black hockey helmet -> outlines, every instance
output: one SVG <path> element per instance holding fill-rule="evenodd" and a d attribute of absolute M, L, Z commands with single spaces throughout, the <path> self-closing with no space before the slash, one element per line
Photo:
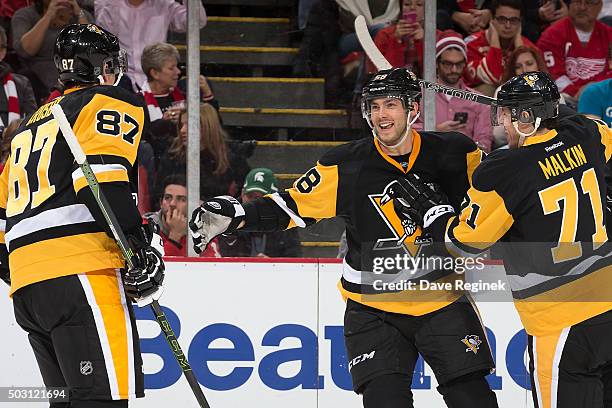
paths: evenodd
<path fill-rule="evenodd" d="M 494 126 L 499 124 L 498 108 L 509 108 L 511 113 L 512 121 L 517 121 L 521 123 L 536 123 L 536 119 L 540 117 L 540 121 L 556 118 L 558 115 L 558 110 L 560 95 L 556 83 L 546 72 L 529 72 L 518 75 L 510 79 L 503 85 L 498 93 L 496 106 L 493 107 L 491 116 Z"/>
<path fill-rule="evenodd" d="M 65 84 L 70 82 L 81 83 L 99 83 L 99 76 L 103 74 L 114 74 L 118 75 L 127 69 L 127 62 L 125 54 L 120 49 L 118 38 L 109 32 L 94 24 L 71 24 L 61 30 L 56 40 L 54 55 L 54 61 L 59 73 L 59 80 Z"/>
<path fill-rule="evenodd" d="M 404 68 L 391 68 L 393 69 L 382 70 L 377 73 L 373 77 L 362 89 L 362 99 L 361 104 L 362 116 L 372 128 L 370 104 L 372 100 L 379 98 L 396 98 L 401 100 L 404 106 L 407 111 L 412 109 L 412 102 L 419 102 L 422 94 L 421 87 L 414 73 Z"/>

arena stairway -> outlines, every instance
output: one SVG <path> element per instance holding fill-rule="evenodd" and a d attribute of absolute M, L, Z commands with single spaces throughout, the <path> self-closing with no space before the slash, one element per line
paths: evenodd
<path fill-rule="evenodd" d="M 280 141 L 259 141 L 253 155 L 249 160 L 250 167 L 268 167 L 274 171 L 278 179 L 280 188 L 290 187 L 294 180 L 311 167 L 324 152 L 339 143 L 335 142 L 306 142 L 284 141 L 293 132 L 319 132 L 318 139 L 327 139 L 336 132 L 350 127 L 350 118 L 345 109 L 325 109 L 324 90 L 325 81 L 321 78 L 291 78 L 291 68 L 299 46 L 293 35 L 296 29 L 297 0 L 205 0 L 208 17 L 208 25 L 201 30 L 200 51 L 202 72 L 209 80 L 220 105 L 220 111 L 224 125 L 232 135 L 240 134 L 242 139 L 280 139 Z M 344 228 L 343 220 L 323 220 L 307 229 L 299 229 L 304 257 L 335 257 L 338 251 L 338 243 Z M 169 41 L 177 46 L 183 61 L 186 61 L 186 34 L 169 33 Z"/>

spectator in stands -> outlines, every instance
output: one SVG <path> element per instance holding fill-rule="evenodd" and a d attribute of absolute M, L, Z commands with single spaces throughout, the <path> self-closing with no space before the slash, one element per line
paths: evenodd
<path fill-rule="evenodd" d="M 2 132 L 2 139 L 0 143 L 0 172 L 2 171 L 7 160 L 10 154 L 11 147 L 11 143 L 23 119 L 18 119 L 11 122 Z"/>
<path fill-rule="evenodd" d="M 568 15 L 568 8 L 564 0 L 550 0 L 532 1 L 524 0 L 523 2 L 525 9 L 525 18 L 523 19 L 522 34 L 535 43 L 545 28 Z"/>
<path fill-rule="evenodd" d="M 475 141 L 478 146 L 486 152 L 490 152 L 493 141 L 489 107 L 442 94 L 436 93 L 436 131 L 443 132 L 449 132 L 454 131 L 463 133 Z M 451 30 L 439 33 L 436 48 L 437 81 L 444 85 L 459 89 L 473 91 L 465 85 L 461 79 L 466 65 L 466 45 L 459 34 Z M 415 129 L 422 129 L 422 121 L 415 123 Z"/>
<path fill-rule="evenodd" d="M 339 53 L 341 60 L 351 52 L 361 50 L 361 47 L 356 36 L 354 28 L 354 21 L 357 16 L 364 15 L 371 36 L 375 37 L 377 32 L 387 24 L 396 20 L 399 14 L 400 9 L 398 0 L 335 0 L 339 7 L 339 20 L 342 33 L 339 43 Z"/>
<path fill-rule="evenodd" d="M 171 175 L 166 177 L 163 183 L 163 193 L 160 199 L 160 211 L 147 213 L 142 217 L 148 222 L 153 222 L 160 227 L 160 233 L 164 246 L 165 256 L 187 256 L 186 246 L 187 222 L 187 195 L 186 180 L 184 175 Z M 218 250 L 218 243 L 214 240 L 211 244 L 200 256 L 211 257 L 219 257 L 221 256 Z"/>
<path fill-rule="evenodd" d="M 0 81 L 3 85 L 0 89 L 0 128 L 4 128 L 18 119 L 35 111 L 37 106 L 34 94 L 29 80 L 25 76 L 13 73 L 10 65 L 3 61 L 7 52 L 7 36 L 4 28 L 0 27 Z"/>
<path fill-rule="evenodd" d="M 93 17 L 86 11 L 81 9 L 76 0 L 35 0 L 33 5 L 17 10 L 13 16 L 11 23 L 13 39 L 13 47 L 16 51 L 22 63 L 24 69 L 22 73 L 30 79 L 37 101 L 45 100 L 51 89 L 57 82 L 58 74 L 53 58 L 53 54 L 56 38 L 60 30 L 65 26 L 72 23 L 86 23 L 93 22 Z"/>
<path fill-rule="evenodd" d="M 612 79 L 608 79 L 587 85 L 580 96 L 578 104 L 578 112 L 585 114 L 590 117 L 605 121 L 609 127 L 612 127 Z"/>
<path fill-rule="evenodd" d="M 493 19 L 488 28 L 466 38 L 468 63 L 464 78 L 467 85 L 487 95 L 492 95 L 495 89 L 500 83 L 504 65 L 512 51 L 517 47 L 524 45 L 536 48 L 534 44 L 521 34 L 522 4 L 520 0 L 493 0 L 492 5 Z"/>
<path fill-rule="evenodd" d="M 378 48 L 390 63 L 394 67 L 405 67 L 414 72 L 419 77 L 421 77 L 423 64 L 424 10 L 424 0 L 402 0 L 400 4 L 400 11 L 399 18 L 396 23 L 388 26 L 380 30 L 376 35 L 374 41 Z M 404 14 L 411 11 L 416 17 L 414 22 L 409 22 L 404 19 Z M 374 73 L 378 70 L 368 58 L 367 63 L 367 69 L 369 73 Z"/>
<path fill-rule="evenodd" d="M 10 32 L 10 21 L 16 10 L 29 6 L 32 2 L 32 0 L 4 0 L 0 2 L 0 25 L 4 28 L 6 32 Z"/>
<path fill-rule="evenodd" d="M 127 51 L 129 63 L 128 74 L 136 90 L 143 84 L 149 75 L 141 64 L 141 55 L 146 45 L 166 41 L 168 29 L 177 32 L 185 32 L 187 28 L 187 5 L 173 0 L 95 0 L 95 12 L 97 24 L 115 34 L 119 39 L 121 47 Z M 205 10 L 202 4 L 200 2 L 199 17 L 200 29 L 206 25 L 207 18 Z"/>
<path fill-rule="evenodd" d="M 482 6 L 478 7 L 475 0 L 439 0 L 437 3 L 437 29 L 444 30 L 452 29 L 466 35 L 473 34 L 487 27 L 491 19 L 491 11 L 487 8 Z"/>
<path fill-rule="evenodd" d="M 548 71 L 541 52 L 535 48 L 524 46 L 516 48 L 513 53 L 509 56 L 508 61 L 504 69 L 501 83 L 504 83 L 514 76 L 527 72 L 537 71 L 548 72 Z M 498 148 L 507 145 L 507 139 L 505 130 L 503 125 L 493 127 L 494 144 L 493 148 Z M 565 100 L 562 96 L 559 103 L 565 104 Z M 501 85 L 496 90 L 494 96 L 496 97 Z"/>
<path fill-rule="evenodd" d="M 151 124 L 144 138 L 152 145 L 158 162 L 161 153 L 168 148 L 170 142 L 176 135 L 176 127 L 180 113 L 185 107 L 185 91 L 180 89 L 178 83 L 181 72 L 178 66 L 180 56 L 176 47 L 167 43 L 154 43 L 145 47 L 142 52 L 141 65 L 146 74 L 147 80 L 143 82 L 141 91 L 148 109 Z M 201 101 L 213 104 L 217 109 L 218 105 L 208 82 L 204 76 L 200 75 Z"/>
<path fill-rule="evenodd" d="M 597 17 L 602 7 L 602 0 L 572 0 L 569 5 L 569 16 L 557 22 L 544 31 L 538 41 L 538 46 L 542 51 L 551 74 L 555 79 L 559 89 L 570 106 L 575 106 L 578 98 L 583 87 L 591 82 L 596 82 L 610 77 L 612 72 L 610 68 L 610 44 L 612 40 L 612 28 L 598 21 Z"/>
<path fill-rule="evenodd" d="M 209 104 L 200 104 L 200 126 L 201 130 L 200 145 L 200 198 L 204 200 L 219 195 L 228 195 L 237 196 L 245 175 L 249 170 L 248 166 L 244 160 L 232 154 L 227 145 L 227 135 L 220 123 L 218 112 Z M 162 157 L 157 174 L 157 181 L 155 190 L 158 195 L 161 191 L 161 183 L 166 176 L 173 174 L 186 174 L 186 149 L 188 124 L 186 111 L 179 115 L 178 130 L 179 128 L 179 136 L 175 138 L 167 151 Z"/>
<path fill-rule="evenodd" d="M 301 257 L 301 250 L 299 236 L 296 228 L 287 230 L 267 233 L 249 232 L 239 230 L 228 236 L 222 236 L 220 240 L 220 248 L 222 256 L 227 257 Z M 267 168 L 254 168 L 247 174 L 241 195 L 241 203 L 247 203 L 268 194 L 278 192 L 276 185 L 276 179 L 272 171 Z"/>

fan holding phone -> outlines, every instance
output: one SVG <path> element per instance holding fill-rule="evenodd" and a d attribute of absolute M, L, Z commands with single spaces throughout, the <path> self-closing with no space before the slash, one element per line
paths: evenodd
<path fill-rule="evenodd" d="M 375 37 L 374 41 L 378 48 L 393 67 L 406 67 L 413 71 L 417 76 L 421 76 L 423 55 L 423 44 L 424 32 L 423 28 L 424 12 L 424 0 L 403 0 L 400 2 L 401 10 L 397 23 L 384 28 L 379 31 Z M 369 74 L 377 72 L 376 67 L 369 60 L 367 66 Z"/>

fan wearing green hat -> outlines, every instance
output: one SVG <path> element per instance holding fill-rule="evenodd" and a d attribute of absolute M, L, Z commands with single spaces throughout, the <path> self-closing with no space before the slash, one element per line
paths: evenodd
<path fill-rule="evenodd" d="M 265 233 L 238 231 L 228 236 L 221 236 L 220 243 L 220 250 L 223 257 L 301 257 L 301 248 L 297 230 L 292 229 L 283 231 Z M 243 204 L 278 191 L 276 177 L 270 168 L 254 168 L 246 175 L 240 199 Z"/>

